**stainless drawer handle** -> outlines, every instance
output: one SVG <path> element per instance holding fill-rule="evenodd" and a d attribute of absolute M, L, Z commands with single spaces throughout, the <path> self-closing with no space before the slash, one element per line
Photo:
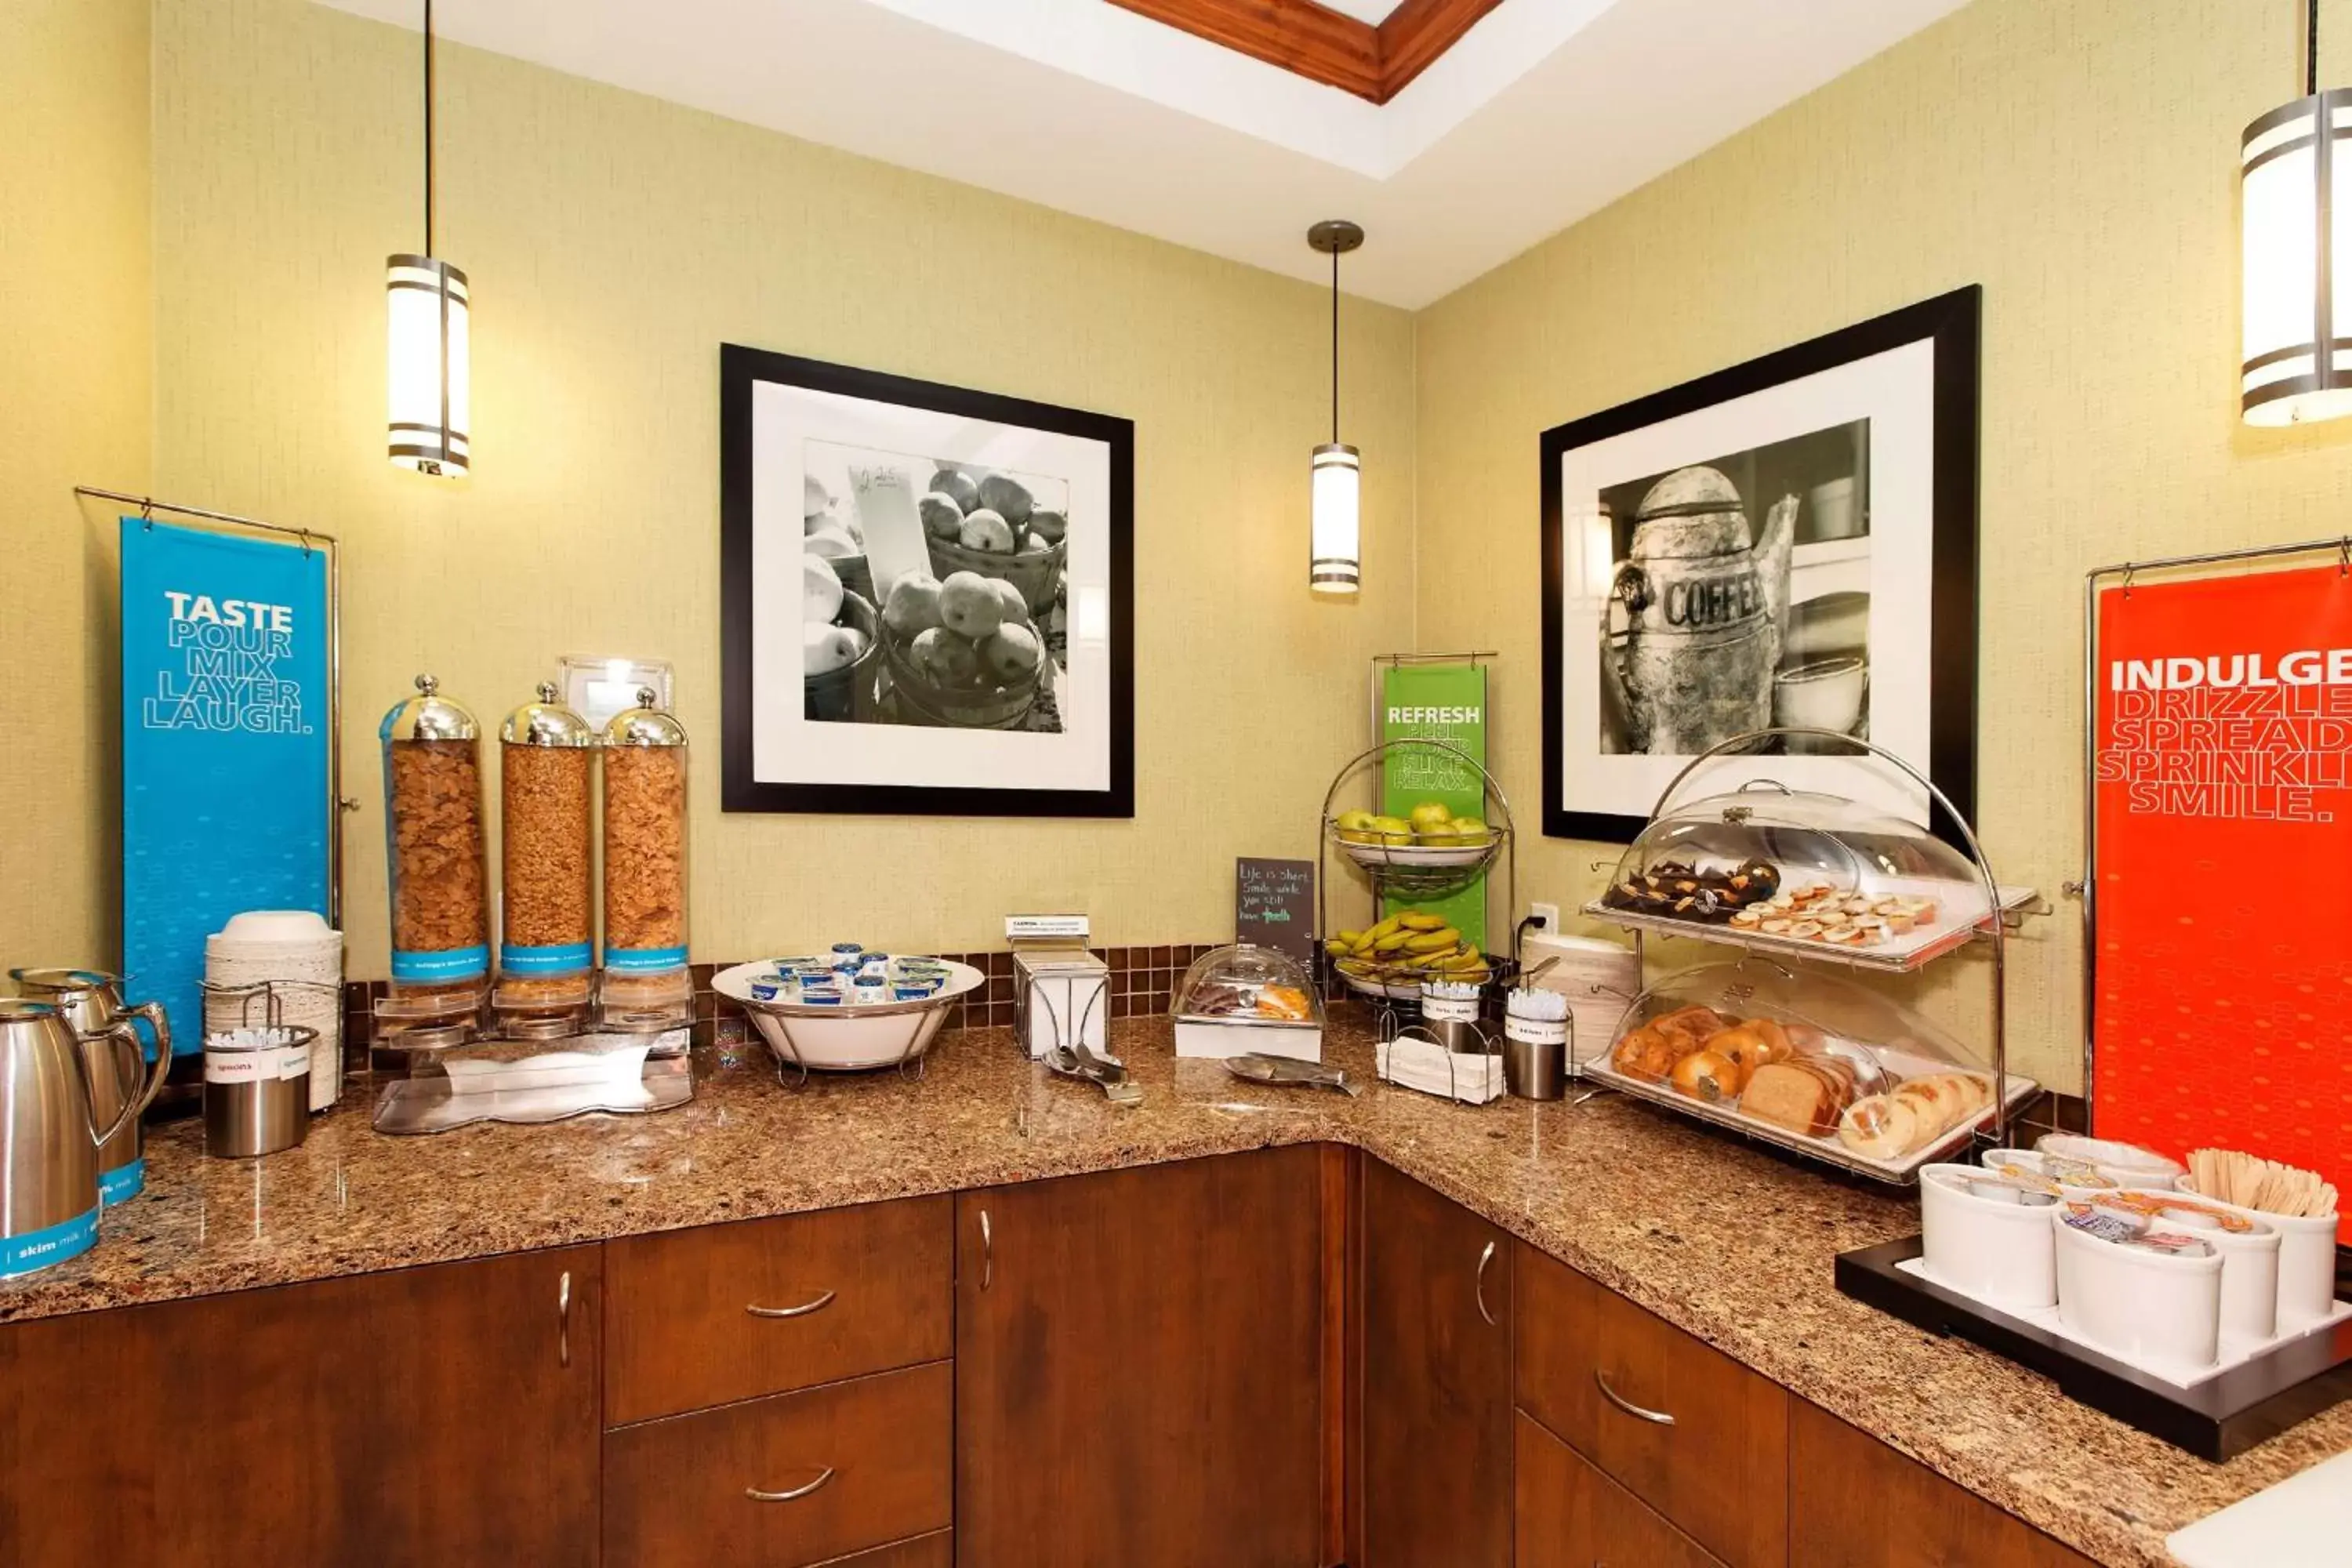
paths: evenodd
<path fill-rule="evenodd" d="M 767 1491 L 750 1487 L 745 1488 L 745 1495 L 751 1500 L 766 1503 L 787 1502 L 804 1498 L 817 1491 L 834 1479 L 835 1472 L 834 1468 L 828 1466 L 812 1481 L 802 1487 L 780 1491 Z"/>
<path fill-rule="evenodd" d="M 1675 1417 L 1670 1414 L 1643 1407 L 1631 1403 L 1618 1394 L 1612 1386 L 1605 1372 L 1596 1367 L 1593 1378 L 1602 1395 L 1621 1412 L 1647 1422 L 1664 1426 L 1674 1426 L 1676 1423 Z"/>
<path fill-rule="evenodd" d="M 993 1252 L 992 1246 L 992 1230 L 989 1212 L 983 1208 L 979 1213 L 980 1228 L 982 1245 L 982 1267 L 980 1289 L 984 1292 L 990 1289 L 992 1282 Z"/>
<path fill-rule="evenodd" d="M 1499 1326 L 1498 1321 L 1488 1309 L 1484 1293 L 1484 1282 L 1487 1268 L 1496 1253 L 1496 1243 L 1490 1240 L 1482 1252 L 1477 1266 L 1474 1284 L 1474 1293 L 1477 1309 L 1481 1317 L 1489 1326 Z"/>
<path fill-rule="evenodd" d="M 775 1320 L 798 1318 L 817 1312 L 832 1303 L 836 1298 L 836 1291 L 827 1289 L 812 1300 L 798 1306 L 784 1308 L 771 1308 L 747 1304 L 746 1312 L 757 1318 Z"/>
<path fill-rule="evenodd" d="M 561 1276 L 559 1285 L 559 1345 L 560 1365 L 568 1368 L 571 1364 L 571 1347 L 570 1335 L 572 1290 L 571 1271 L 565 1269 Z"/>

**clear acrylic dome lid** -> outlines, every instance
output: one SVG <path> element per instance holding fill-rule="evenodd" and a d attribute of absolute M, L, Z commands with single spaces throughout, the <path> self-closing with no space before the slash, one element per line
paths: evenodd
<path fill-rule="evenodd" d="M 1759 780 L 1738 789 L 1674 804 L 1648 824 L 1622 857 L 1601 901 L 1612 910 L 1750 928 L 1775 917 L 1793 922 L 1830 912 L 1883 924 L 1892 918 L 1905 932 L 1915 924 L 1942 926 L 1981 920 L 1987 911 L 1982 872 L 1967 856 L 1916 824 L 1874 806 L 1835 795 L 1792 790 Z M 1893 900 L 1900 909 L 1843 908 L 1862 900 L 1874 906 Z"/>
<path fill-rule="evenodd" d="M 1323 1023 L 1324 1006 L 1304 965 L 1277 949 L 1247 943 L 1216 948 L 1192 963 L 1171 997 L 1171 1014 L 1176 1017 L 1286 1023 Z"/>
<path fill-rule="evenodd" d="M 1661 979 L 1627 1007 L 1601 1067 L 1661 1099 L 1878 1174 L 1900 1174 L 1964 1141 L 1993 1110 L 1995 1089 L 1990 1054 L 1867 984 L 1814 970 L 1791 971 L 1766 958 L 1683 970 Z M 2032 1086 L 2012 1076 L 2008 1091 L 2012 1101 Z"/>

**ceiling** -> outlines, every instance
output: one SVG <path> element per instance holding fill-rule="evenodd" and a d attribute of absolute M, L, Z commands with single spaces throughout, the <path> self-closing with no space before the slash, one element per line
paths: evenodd
<path fill-rule="evenodd" d="M 1955 9 L 1958 0 L 1505 0 L 1386 104 L 1378 105 L 1099 0 L 444 0 L 436 19 L 442 37 L 1012 195 L 1305 279 L 1328 277 L 1328 261 L 1304 243 L 1307 226 L 1328 216 L 1355 219 L 1369 237 L 1342 269 L 1346 291 L 1411 309 L 1425 305 Z M 337 8 L 415 28 L 419 0 L 319 0 Z M 1398 7 L 1388 0 L 1337 0 L 1332 8 L 1373 24 Z M 935 82 L 987 83 L 983 112 L 971 94 L 919 90 Z"/>

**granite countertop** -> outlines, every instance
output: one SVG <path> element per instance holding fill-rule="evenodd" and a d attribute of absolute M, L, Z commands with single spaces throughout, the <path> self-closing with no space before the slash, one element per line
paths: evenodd
<path fill-rule="evenodd" d="M 1114 1039 L 1148 1090 L 1141 1108 L 1115 1110 L 1094 1087 L 1055 1078 L 1024 1059 L 1001 1029 L 945 1036 L 919 1080 L 887 1072 L 782 1088 L 756 1046 L 727 1048 L 698 1063 L 698 1098 L 688 1107 L 649 1117 L 595 1117 L 541 1127 L 481 1126 L 415 1139 L 376 1135 L 357 1089 L 293 1151 L 256 1162 L 207 1160 L 191 1121 L 152 1131 L 146 1193 L 104 1216 L 100 1247 L 86 1257 L 0 1289 L 0 1322 L 1307 1141 L 1358 1146 L 2105 1564 L 2168 1568 L 2166 1534 L 2352 1446 L 2352 1405 L 2342 1405 L 2218 1467 L 2061 1397 L 2046 1381 L 1976 1347 L 1930 1335 L 1839 1294 L 1832 1283 L 1834 1254 L 1916 1232 L 1912 1203 L 1852 1188 L 1624 1099 L 1463 1108 L 1371 1081 L 1370 1035 L 1351 1023 L 1333 1026 L 1326 1055 L 1368 1080 L 1364 1097 L 1243 1084 L 1213 1062 L 1175 1060 L 1164 1020 L 1115 1024 Z"/>

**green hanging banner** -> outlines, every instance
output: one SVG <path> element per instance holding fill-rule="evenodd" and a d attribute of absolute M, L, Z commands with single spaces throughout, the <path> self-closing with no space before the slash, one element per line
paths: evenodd
<path fill-rule="evenodd" d="M 1439 806 L 1454 818 L 1485 818 L 1486 793 L 1481 769 L 1486 762 L 1486 668 L 1477 664 L 1391 664 L 1381 670 L 1381 740 L 1387 743 L 1411 737 L 1443 742 L 1467 755 L 1475 767 L 1432 747 L 1392 748 L 1385 756 L 1382 783 L 1383 813 L 1411 821 L 1417 807 L 1433 816 Z M 1412 908 L 1440 915 L 1469 942 L 1486 948 L 1486 873 L 1481 872 L 1473 881 L 1445 897 L 1434 899 L 1389 895 L 1381 914 L 1384 916 Z"/>

